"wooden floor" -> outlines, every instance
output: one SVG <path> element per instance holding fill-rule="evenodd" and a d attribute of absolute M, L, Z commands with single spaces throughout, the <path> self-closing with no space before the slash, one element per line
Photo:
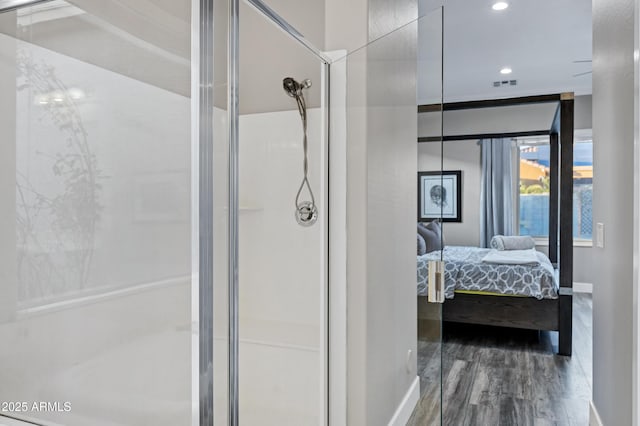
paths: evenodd
<path fill-rule="evenodd" d="M 444 324 L 443 343 L 418 340 L 418 371 L 421 381 L 421 398 L 408 425 L 440 425 L 440 409 L 442 409 L 442 425 L 450 426 L 469 425 L 507 425 L 511 426 L 532 425 L 588 425 L 589 402 L 592 394 L 592 306 L 590 294 L 574 294 L 573 357 L 553 355 L 557 349 L 557 333 L 532 331 L 460 324 Z"/>

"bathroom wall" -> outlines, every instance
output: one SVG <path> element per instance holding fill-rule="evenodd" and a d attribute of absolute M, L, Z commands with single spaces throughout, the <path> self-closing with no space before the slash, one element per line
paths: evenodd
<path fill-rule="evenodd" d="M 410 411 L 418 389 L 416 377 L 417 337 L 415 235 L 417 148 L 415 142 L 418 116 L 415 112 L 416 52 L 417 25 L 409 25 L 391 35 L 376 41 L 367 48 L 367 129 L 366 152 L 367 167 L 365 212 L 367 255 L 366 295 L 368 355 L 366 364 L 368 401 L 366 425 L 387 425 L 404 401 L 407 406 L 401 408 Z M 395 14 L 397 20 L 411 15 L 414 3 L 406 1 L 378 9 L 370 3 L 370 22 L 379 19 L 383 22 L 369 28 L 388 28 L 399 23 L 395 21 L 383 23 L 387 12 L 391 14 L 394 8 L 403 9 L 405 14 Z M 402 414 L 392 421 L 402 424 Z M 362 211 L 362 204 L 350 207 Z M 365 190 L 351 186 L 351 190 Z"/>
<path fill-rule="evenodd" d="M 302 178 L 302 132 L 298 111 L 288 111 L 240 115 L 240 216 L 239 220 L 240 356 L 240 396 L 241 416 L 246 424 L 319 424 L 323 418 L 321 408 L 324 386 L 323 374 L 324 370 L 323 357 L 326 314 L 325 237 L 326 229 L 323 224 L 328 214 L 324 201 L 325 192 L 324 151 L 321 109 L 309 109 L 309 181 L 317 202 L 319 221 L 311 227 L 300 227 L 294 216 L 295 197 Z"/>
<path fill-rule="evenodd" d="M 638 236 L 637 205 L 637 176 L 634 180 L 634 167 L 637 171 L 637 151 L 634 147 L 638 139 L 637 114 L 637 59 L 633 59 L 637 48 L 638 4 L 631 0 L 594 0 L 593 5 L 593 128 L 594 150 L 593 222 L 604 224 L 604 247 L 593 247 L 593 259 L 597 265 L 593 272 L 593 402 L 603 425 L 630 425 L 638 421 L 631 416 L 637 409 L 637 394 L 633 388 L 638 372 L 633 359 L 637 354 L 638 330 L 634 323 L 634 312 L 637 308 L 637 285 L 634 281 L 634 271 L 637 267 L 637 245 L 634 251 L 634 236 Z"/>
<path fill-rule="evenodd" d="M 416 64 L 415 39 L 418 25 L 409 25 L 389 36 L 376 40 L 388 31 L 407 23 L 417 15 L 417 4 L 412 1 L 394 2 L 352 1 L 342 10 L 343 2 L 327 1 L 326 20 L 332 31 L 327 33 L 327 48 L 332 49 L 346 48 L 351 51 L 358 41 L 374 41 L 366 48 L 355 52 L 344 61 L 347 74 L 346 100 L 347 128 L 347 238 L 348 388 L 348 412 L 346 424 L 387 425 L 390 421 L 402 423 L 405 411 L 411 412 L 418 395 L 413 395 L 416 373 L 417 314 L 415 304 L 415 249 L 414 245 L 416 176 L 417 167 L 415 77 Z M 347 29 L 344 24 L 348 20 L 352 28 Z"/>
<path fill-rule="evenodd" d="M 322 293 L 323 259 L 324 240 L 322 222 L 306 229 L 296 222 L 294 212 L 296 194 L 302 180 L 302 133 L 298 111 L 283 111 L 266 113 L 241 115 L 240 122 L 240 259 L 241 315 L 258 323 L 290 324 L 305 325 L 312 328 L 306 334 L 308 338 L 317 334 L 320 326 L 319 317 L 322 310 L 318 299 Z M 322 135 L 322 116 L 319 108 L 308 110 L 309 129 L 309 181 L 315 196 L 319 210 L 326 216 L 324 201 L 325 177 L 322 163 L 324 159 Z M 313 338 L 315 346 L 321 343 Z"/>

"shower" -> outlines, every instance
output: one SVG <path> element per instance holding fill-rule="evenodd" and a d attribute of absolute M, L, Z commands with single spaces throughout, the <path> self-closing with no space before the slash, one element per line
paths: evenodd
<path fill-rule="evenodd" d="M 303 133 L 303 148 L 304 152 L 303 165 L 303 178 L 295 198 L 295 213 L 297 222 L 302 226 L 311 226 L 316 222 L 318 213 L 313 192 L 308 180 L 308 148 L 307 125 L 307 110 L 303 90 L 311 87 L 311 80 L 305 79 L 300 83 L 291 77 L 283 78 L 283 88 L 288 95 L 296 100 L 302 123 Z M 300 201 L 300 197 L 306 184 L 311 200 L 309 201 Z"/>

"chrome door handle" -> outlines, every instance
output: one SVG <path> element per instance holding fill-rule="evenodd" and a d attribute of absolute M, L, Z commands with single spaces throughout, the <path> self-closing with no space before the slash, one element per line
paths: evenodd
<path fill-rule="evenodd" d="M 433 303 L 444 303 L 445 298 L 444 295 L 444 272 L 445 266 L 444 261 L 429 260 L 428 263 L 428 302 Z"/>

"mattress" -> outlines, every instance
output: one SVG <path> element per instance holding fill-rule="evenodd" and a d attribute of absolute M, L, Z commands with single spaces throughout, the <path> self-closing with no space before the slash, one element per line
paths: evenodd
<path fill-rule="evenodd" d="M 418 296 L 427 296 L 428 260 L 444 260 L 445 264 L 444 282 L 445 286 L 445 298 L 452 299 L 456 292 L 465 293 L 533 297 L 537 299 L 556 299 L 558 295 L 558 286 L 553 266 L 547 257 L 543 253 L 535 252 L 539 260 L 539 265 L 492 264 L 481 261 L 491 249 L 461 246 L 447 246 L 441 251 L 436 251 L 417 257 Z"/>

